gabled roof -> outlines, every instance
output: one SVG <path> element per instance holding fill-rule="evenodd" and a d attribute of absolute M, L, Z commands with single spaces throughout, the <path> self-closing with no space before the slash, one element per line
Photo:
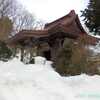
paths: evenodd
<path fill-rule="evenodd" d="M 43 37 L 47 37 L 49 38 L 53 33 L 53 35 L 57 34 L 56 35 L 62 32 L 63 34 L 64 32 L 64 36 L 71 38 L 75 38 L 79 36 L 81 34 L 87 34 L 83 28 L 81 24 L 78 16 L 73 9 L 70 13 L 65 16 L 62 17 L 50 23 L 46 24 L 45 25 L 44 29 L 42 30 L 23 30 L 18 33 L 10 39 L 9 43 L 15 43 L 19 41 L 19 40 L 23 40 L 30 37 L 38 38 Z"/>
<path fill-rule="evenodd" d="M 45 28 L 50 28 L 57 25 L 62 23 L 62 24 L 66 23 L 65 24 L 67 23 L 68 24 L 72 23 L 70 22 L 74 20 L 73 19 L 77 18 L 76 17 L 75 11 L 73 10 L 71 11 L 70 12 L 70 13 L 54 21 L 50 23 L 45 24 Z"/>
<path fill-rule="evenodd" d="M 71 25 L 75 24 L 74 27 L 78 28 L 82 33 L 86 33 L 86 32 L 83 28 L 81 24 L 78 16 L 73 9 L 72 11 L 71 9 L 70 13 L 65 16 L 62 17 L 50 23 L 45 24 L 45 29 L 51 29 L 56 26 L 61 25 L 62 26 L 66 26 L 66 28 L 70 26 Z"/>

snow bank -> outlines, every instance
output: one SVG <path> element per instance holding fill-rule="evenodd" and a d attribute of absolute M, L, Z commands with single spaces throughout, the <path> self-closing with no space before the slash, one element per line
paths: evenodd
<path fill-rule="evenodd" d="M 4 63 L 5 62 L 0 62 L 0 100 L 92 100 L 100 99 L 100 90 L 99 86 L 100 82 L 100 76 L 93 76 L 91 77 L 86 75 L 82 75 L 71 77 L 62 77 L 52 69 L 50 64 L 53 62 L 45 61 L 45 63 L 40 64 L 41 62 L 31 65 L 25 65 L 16 59 L 12 59 L 14 60 Z M 92 99 L 93 98 L 95 99 Z"/>
<path fill-rule="evenodd" d="M 73 97 L 70 91 L 72 90 L 67 86 L 66 85 L 62 80 L 62 79 L 58 73 L 54 72 L 54 71 L 50 66 L 50 64 L 46 63 L 45 65 L 43 64 L 40 65 L 40 60 L 38 64 L 36 61 L 36 64 L 31 65 L 25 65 L 16 59 L 15 59 L 11 61 L 6 63 L 0 62 L 0 100 L 70 100 L 72 97 L 72 100 L 73 100 Z"/>

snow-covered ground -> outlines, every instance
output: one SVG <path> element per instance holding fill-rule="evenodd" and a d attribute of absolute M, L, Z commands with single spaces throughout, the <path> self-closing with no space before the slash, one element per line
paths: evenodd
<path fill-rule="evenodd" d="M 94 75 L 96 76 L 89 76 L 84 74 L 77 76 L 66 77 L 62 77 L 52 69 L 50 65 L 47 61 L 41 64 L 37 64 L 40 63 L 34 64 L 26 65 L 22 63 L 17 59 L 16 58 L 6 63 L 2 62 L 0 62 L 0 100 L 100 100 L 100 76 Z"/>

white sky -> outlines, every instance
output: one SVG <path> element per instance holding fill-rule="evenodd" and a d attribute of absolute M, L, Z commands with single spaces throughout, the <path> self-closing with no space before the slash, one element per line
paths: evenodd
<path fill-rule="evenodd" d="M 53 21 L 54 20 L 67 14 L 68 14 L 69 11 L 73 9 L 80 15 L 80 10 L 84 9 L 87 4 L 88 0 L 18 0 L 24 7 L 32 13 L 39 19 L 41 19 L 47 22 Z"/>

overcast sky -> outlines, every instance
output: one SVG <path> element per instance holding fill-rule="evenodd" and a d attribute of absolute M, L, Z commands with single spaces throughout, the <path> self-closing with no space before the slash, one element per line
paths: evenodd
<path fill-rule="evenodd" d="M 24 7 L 32 13 L 39 19 L 41 19 L 47 22 L 53 21 L 54 20 L 67 14 L 68 14 L 69 11 L 73 9 L 80 15 L 80 10 L 84 9 L 88 3 L 88 0 L 18 0 Z"/>

